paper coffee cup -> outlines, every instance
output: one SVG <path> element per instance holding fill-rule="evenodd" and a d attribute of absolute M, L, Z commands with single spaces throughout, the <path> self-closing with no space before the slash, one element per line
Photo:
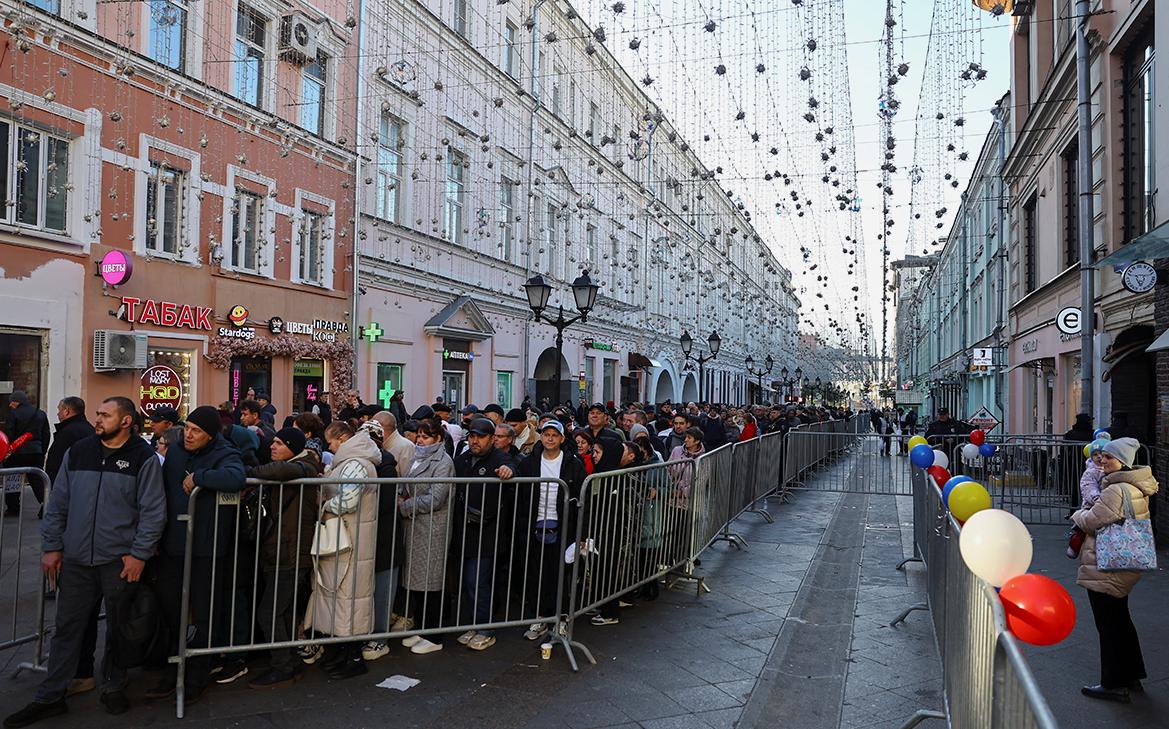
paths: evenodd
<path fill-rule="evenodd" d="M 544 643 L 540 645 L 541 653 L 541 658 L 548 661 L 551 657 L 553 647 L 553 643 Z"/>

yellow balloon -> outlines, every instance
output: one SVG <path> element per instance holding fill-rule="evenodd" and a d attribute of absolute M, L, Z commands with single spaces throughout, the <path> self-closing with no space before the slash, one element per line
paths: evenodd
<path fill-rule="evenodd" d="M 911 450 L 917 445 L 922 444 L 928 445 L 928 441 L 924 436 L 916 435 L 909 439 L 908 444 L 908 449 Z"/>
<path fill-rule="evenodd" d="M 1091 450 L 1091 443 L 1084 445 L 1083 452 L 1085 458 L 1089 458 L 1091 455 L 1090 448 Z"/>
<path fill-rule="evenodd" d="M 948 499 L 948 504 L 951 514 L 961 522 L 964 522 L 976 513 L 991 507 L 991 498 L 987 490 L 979 483 L 971 481 L 962 483 L 953 488 Z"/>

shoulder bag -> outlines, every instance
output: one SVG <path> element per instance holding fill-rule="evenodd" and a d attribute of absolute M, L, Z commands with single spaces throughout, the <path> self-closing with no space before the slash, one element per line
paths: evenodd
<path fill-rule="evenodd" d="M 1123 509 L 1124 517 L 1119 521 L 1108 525 L 1098 531 L 1096 537 L 1096 548 L 1097 568 L 1102 571 L 1154 571 L 1158 568 L 1151 519 L 1136 519 L 1128 485 L 1122 483 Z"/>

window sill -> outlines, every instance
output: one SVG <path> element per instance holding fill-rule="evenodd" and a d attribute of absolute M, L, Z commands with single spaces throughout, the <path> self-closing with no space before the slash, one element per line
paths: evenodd
<path fill-rule="evenodd" d="M 83 250 L 87 244 L 64 233 L 58 233 L 41 229 L 10 223 L 0 223 L 0 236 L 13 236 L 23 239 L 31 238 L 42 242 L 67 246 Z"/>
<path fill-rule="evenodd" d="M 197 257 L 184 258 L 176 255 L 147 250 L 139 254 L 148 261 L 153 261 L 173 263 L 194 267 L 200 267 Z"/>

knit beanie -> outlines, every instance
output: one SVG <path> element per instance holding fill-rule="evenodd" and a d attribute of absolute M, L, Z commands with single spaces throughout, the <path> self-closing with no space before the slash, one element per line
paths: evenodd
<path fill-rule="evenodd" d="M 1109 441 L 1103 448 L 1104 452 L 1112 456 L 1122 463 L 1126 467 L 1132 468 L 1138 451 L 1140 447 L 1140 443 L 1136 439 L 1126 437 Z"/>
<path fill-rule="evenodd" d="M 305 449 L 306 443 L 306 437 L 302 431 L 292 427 L 279 430 L 274 436 L 283 442 L 294 455 L 298 455 Z"/>
<path fill-rule="evenodd" d="M 191 411 L 186 418 L 187 422 L 194 425 L 213 437 L 217 434 L 221 432 L 222 424 L 218 410 L 211 406 L 200 406 Z"/>

